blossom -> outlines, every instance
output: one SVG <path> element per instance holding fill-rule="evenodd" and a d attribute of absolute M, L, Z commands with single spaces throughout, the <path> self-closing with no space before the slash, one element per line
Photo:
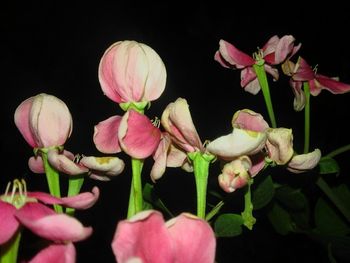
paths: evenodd
<path fill-rule="evenodd" d="M 0 246 L 9 241 L 16 233 L 21 225 L 27 228 L 40 237 L 53 241 L 57 244 L 70 243 L 86 239 L 92 234 L 92 227 L 85 227 L 76 219 L 64 214 L 58 214 L 48 207 L 43 204 L 57 204 L 78 209 L 86 209 L 95 204 L 99 196 L 99 189 L 96 187 L 93 188 L 92 193 L 87 192 L 71 197 L 57 198 L 43 192 L 27 192 L 24 180 L 20 181 L 16 179 L 13 183 L 13 188 L 11 193 L 9 192 L 10 188 L 10 182 L 8 185 L 5 194 L 0 196 Z M 70 245 L 66 247 L 70 251 L 69 255 L 75 255 L 75 248 Z"/>
<path fill-rule="evenodd" d="M 220 63 L 223 67 L 237 69 L 242 69 L 241 74 L 241 85 L 246 91 L 255 95 L 259 92 L 261 88 L 255 72 L 253 68 L 253 64 L 264 62 L 264 70 L 271 75 L 275 81 L 280 77 L 277 69 L 273 68 L 274 65 L 280 64 L 295 54 L 300 48 L 301 44 L 294 46 L 294 37 L 290 35 L 286 35 L 281 38 L 275 35 L 276 36 L 271 37 L 265 45 L 255 53 L 253 57 L 246 54 L 235 47 L 235 46 L 224 40 L 219 40 L 219 49 L 215 54 L 214 59 Z"/>
<path fill-rule="evenodd" d="M 103 179 L 106 177 L 96 175 L 104 172 L 108 172 L 108 175 L 115 175 L 121 173 L 124 167 L 124 162 L 116 157 L 104 158 L 102 163 L 100 157 L 81 157 L 80 163 L 74 162 L 75 158 L 74 154 L 66 150 L 63 150 L 63 146 L 71 134 L 73 124 L 72 117 L 66 104 L 55 96 L 42 93 L 27 99 L 18 106 L 14 115 L 14 121 L 19 130 L 28 144 L 34 148 L 35 156 L 30 158 L 28 162 L 29 168 L 36 173 L 43 173 L 45 172 L 42 154 L 47 155 L 48 162 L 56 169 L 67 174 L 71 175 L 87 173 L 96 179 Z M 106 170 L 107 165 L 109 167 L 107 171 Z"/>
<path fill-rule="evenodd" d="M 165 88 L 166 78 L 166 70 L 163 61 L 159 56 L 152 48 L 145 44 L 127 40 L 117 42 L 111 45 L 105 52 L 100 61 L 98 75 L 101 87 L 105 95 L 113 101 L 118 103 L 137 102 L 149 102 L 155 100 L 160 97 Z"/>
<path fill-rule="evenodd" d="M 177 217 L 165 222 L 160 212 L 149 210 L 137 214 L 128 220 L 119 222 L 116 230 L 112 244 L 112 248 L 117 261 L 121 263 L 128 262 L 158 263 L 159 262 L 170 263 L 174 262 L 181 263 L 193 262 L 210 263 L 214 263 L 216 242 L 213 231 L 210 226 L 206 221 L 187 213 L 182 213 Z"/>
<path fill-rule="evenodd" d="M 313 70 L 303 58 L 300 56 L 296 64 L 288 60 L 284 63 L 282 68 L 285 74 L 291 76 L 290 84 L 293 90 L 295 96 L 294 103 L 294 108 L 297 112 L 303 109 L 305 105 L 305 95 L 302 89 L 303 82 L 308 82 L 310 89 L 311 95 L 316 96 L 324 89 L 334 94 L 342 94 L 350 91 L 350 84 L 342 83 L 336 78 L 332 78 L 316 73 L 316 70 Z"/>
<path fill-rule="evenodd" d="M 293 157 L 288 164 L 287 169 L 288 170 L 293 173 L 300 173 L 308 171 L 314 168 L 319 163 L 321 156 L 321 151 L 318 149 L 316 149 L 312 152 L 311 152 L 304 154 L 297 155 L 293 156 Z"/>

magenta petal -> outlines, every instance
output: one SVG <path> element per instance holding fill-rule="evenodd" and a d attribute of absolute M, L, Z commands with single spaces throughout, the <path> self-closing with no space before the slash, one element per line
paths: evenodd
<path fill-rule="evenodd" d="M 67 244 L 53 244 L 42 250 L 33 258 L 28 262 L 31 263 L 49 263 L 47 262 L 54 263 L 72 263 L 76 262 L 76 251 L 74 246 L 71 242 Z"/>
<path fill-rule="evenodd" d="M 128 110 L 125 114 L 122 119 L 118 133 L 118 137 L 122 148 L 126 153 L 134 158 L 143 159 L 149 157 L 156 149 L 160 141 L 161 135 L 159 128 L 155 127 L 152 123 L 147 116 L 141 114 L 133 110 Z"/>
<path fill-rule="evenodd" d="M 241 87 L 245 88 L 248 84 L 257 78 L 256 74 L 252 67 L 249 67 L 242 69 L 241 74 L 241 83 L 240 81 Z M 253 93 L 254 95 L 258 92 L 255 93 Z M 259 91 L 261 89 L 257 90 Z"/>
<path fill-rule="evenodd" d="M 235 46 L 224 40 L 220 40 L 219 43 L 219 51 L 221 55 L 228 63 L 237 68 L 243 68 L 248 66 L 252 66 L 255 62 L 253 58 L 239 50 Z"/>
<path fill-rule="evenodd" d="M 275 54 L 275 64 L 279 64 L 283 62 L 287 57 L 289 54 L 293 52 L 294 43 L 295 39 L 292 35 L 286 35 L 281 38 L 276 47 Z"/>
<path fill-rule="evenodd" d="M 79 165 L 63 154 L 59 154 L 54 148 L 53 150 L 49 150 L 48 155 L 48 160 L 51 165 L 57 170 L 69 175 L 76 175 L 86 173 L 88 172 L 88 169 L 80 165 Z"/>
<path fill-rule="evenodd" d="M 213 231 L 210 225 L 204 220 L 198 218 L 190 214 L 182 213 L 182 214 L 166 223 L 173 242 L 175 253 L 177 259 L 176 262 L 179 263 L 192 263 L 196 262 L 205 263 L 213 263 L 215 259 L 216 239 Z"/>
<path fill-rule="evenodd" d="M 83 240 L 90 236 L 92 232 L 92 227 L 85 227 L 76 219 L 72 217 L 68 216 L 64 214 L 56 214 L 54 211 L 39 203 L 26 203 L 22 208 L 17 211 L 15 215 L 20 222 L 34 233 L 46 239 L 58 242 L 74 241 L 78 241 Z"/>
<path fill-rule="evenodd" d="M 148 211 L 144 211 L 137 214 L 128 220 L 119 221 L 112 244 L 113 252 L 116 258 L 117 262 L 124 263 L 128 262 L 129 259 L 136 258 L 140 258 L 144 263 L 148 262 L 157 263 L 170 263 L 174 260 L 173 255 L 172 246 L 169 234 L 164 222 L 164 220 L 160 212 L 150 210 Z"/>
<path fill-rule="evenodd" d="M 299 57 L 297 64 L 295 66 L 294 71 L 295 71 L 292 77 L 294 81 L 307 81 L 312 80 L 315 78 L 315 74 L 311 67 L 308 64 L 302 57 Z"/>
<path fill-rule="evenodd" d="M 316 76 L 316 80 L 318 81 L 321 86 L 322 89 L 325 89 L 329 91 L 334 94 L 342 94 L 350 91 L 350 84 L 343 83 L 335 79 L 331 78 L 318 74 Z M 312 93 L 314 92 L 313 91 L 310 86 L 310 91 L 312 95 L 316 95 Z"/>
<path fill-rule="evenodd" d="M 28 165 L 30 169 L 32 172 L 42 174 L 40 173 L 45 173 L 44 165 L 41 156 L 32 156 L 28 161 Z"/>
<path fill-rule="evenodd" d="M 38 146 L 38 145 L 35 139 L 35 136 L 30 128 L 29 119 L 29 117 L 31 109 L 34 99 L 34 97 L 30 97 L 21 103 L 17 108 L 14 115 L 14 120 L 17 127 L 21 133 L 24 138 L 30 146 L 34 148 Z"/>
<path fill-rule="evenodd" d="M 117 133 L 118 135 L 118 131 L 122 117 L 120 116 L 112 116 L 106 120 L 99 123 L 95 126 L 93 138 L 94 143 L 96 147 L 100 152 L 107 153 L 117 153 L 121 151 L 121 149 L 119 143 Z"/>
<path fill-rule="evenodd" d="M 14 215 L 17 210 L 15 206 L 6 202 L 4 202 L 0 200 L 0 245 L 1 245 L 5 243 L 9 240 L 10 240 L 17 230 L 19 226 L 19 222 L 17 220 Z"/>
<path fill-rule="evenodd" d="M 75 196 L 62 198 L 63 204 L 63 205 L 77 209 L 87 209 L 93 206 L 97 201 L 99 197 L 100 191 L 99 193 L 99 188 L 95 186 L 92 190 L 92 193 L 88 192 L 81 193 Z"/>
<path fill-rule="evenodd" d="M 264 119 L 262 115 L 251 110 L 247 109 L 242 109 L 244 110 L 240 110 L 235 113 L 232 119 L 232 125 L 234 128 L 238 128 L 248 130 L 259 132 L 263 132 L 270 127 L 269 126 L 268 124 Z"/>
<path fill-rule="evenodd" d="M 222 57 L 219 51 L 216 51 L 215 55 L 214 56 L 214 60 L 220 63 L 221 65 L 222 66 L 226 68 L 230 68 L 231 65 Z"/>

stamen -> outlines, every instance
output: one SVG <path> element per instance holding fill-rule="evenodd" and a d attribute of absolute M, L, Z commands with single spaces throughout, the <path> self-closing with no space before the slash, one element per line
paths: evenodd
<path fill-rule="evenodd" d="M 206 148 L 206 147 L 210 142 L 210 140 L 205 140 L 203 144 L 203 147 Z"/>
<path fill-rule="evenodd" d="M 74 157 L 73 162 L 78 164 L 84 156 L 83 154 L 76 154 Z"/>
<path fill-rule="evenodd" d="M 17 208 L 21 207 L 22 206 L 26 203 L 27 197 L 27 190 L 26 183 L 24 179 L 20 180 L 17 179 L 13 180 L 12 185 L 11 194 L 9 194 L 11 186 L 11 182 L 8 183 L 6 189 L 5 193 L 2 197 L 2 201 L 3 200 L 13 205 Z"/>
<path fill-rule="evenodd" d="M 314 73 L 317 74 L 318 66 L 318 65 L 317 63 L 313 69 Z"/>
<path fill-rule="evenodd" d="M 152 122 L 152 123 L 155 127 L 160 128 L 160 126 L 161 120 L 157 117 L 156 117 L 150 121 Z"/>
<path fill-rule="evenodd" d="M 9 189 L 11 185 L 11 182 L 9 182 L 6 187 L 5 194 L 3 195 L 7 196 L 9 192 Z"/>

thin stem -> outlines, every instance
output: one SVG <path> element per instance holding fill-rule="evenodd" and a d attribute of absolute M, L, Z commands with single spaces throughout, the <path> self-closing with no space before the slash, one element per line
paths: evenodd
<path fill-rule="evenodd" d="M 15 233 L 15 234 L 7 243 L 3 244 L 0 248 L 0 263 L 16 263 L 17 261 L 18 251 L 21 238 L 21 234 L 20 230 Z"/>
<path fill-rule="evenodd" d="M 345 217 L 348 222 L 350 223 L 350 211 L 343 203 L 333 192 L 332 190 L 321 176 L 317 179 L 316 183 L 320 188 L 333 203 Z"/>
<path fill-rule="evenodd" d="M 265 102 L 268 112 L 272 127 L 275 128 L 277 127 L 276 121 L 273 108 L 268 82 L 266 74 L 264 67 L 264 63 L 263 60 L 262 60 L 253 65 L 253 67 L 257 76 L 260 86 L 261 86 Z"/>
<path fill-rule="evenodd" d="M 310 89 L 309 84 L 307 81 L 303 83 L 305 98 L 304 117 L 304 153 L 308 153 L 309 152 L 310 138 Z"/>
<path fill-rule="evenodd" d="M 84 176 L 71 176 L 70 178 L 69 176 L 68 187 L 68 197 L 78 195 L 84 182 Z M 66 209 L 66 214 L 73 216 L 76 209 L 68 207 Z"/>
<path fill-rule="evenodd" d="M 350 144 L 343 146 L 327 154 L 325 157 L 329 157 L 330 158 L 335 157 L 335 156 L 350 150 Z"/>
<path fill-rule="evenodd" d="M 131 163 L 132 161 L 132 177 L 130 193 L 127 218 L 128 217 L 129 218 L 136 214 L 137 213 L 143 210 L 143 205 L 142 184 L 141 175 L 143 164 L 143 160 L 132 158 Z"/>
<path fill-rule="evenodd" d="M 61 197 L 60 188 L 59 173 L 52 167 L 48 161 L 47 151 L 41 151 L 41 156 L 43 160 L 47 181 L 50 193 L 52 195 L 59 198 Z M 62 206 L 58 205 L 54 205 L 54 208 L 57 213 L 62 213 L 63 211 Z"/>
<path fill-rule="evenodd" d="M 245 196 L 244 194 L 245 207 L 244 211 L 241 213 L 243 221 L 243 224 L 250 230 L 254 229 L 253 228 L 254 223 L 255 225 L 256 220 L 253 215 L 253 205 L 251 199 L 251 186 L 253 183 L 253 179 L 249 179 L 246 188 Z"/>

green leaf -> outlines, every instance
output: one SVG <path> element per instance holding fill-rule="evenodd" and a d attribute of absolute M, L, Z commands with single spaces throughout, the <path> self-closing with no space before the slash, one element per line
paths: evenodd
<path fill-rule="evenodd" d="M 275 193 L 274 185 L 271 176 L 268 176 L 265 178 L 260 182 L 253 185 L 255 186 L 252 192 L 252 201 L 254 209 L 260 209 L 267 205 L 272 199 Z"/>
<path fill-rule="evenodd" d="M 287 234 L 295 229 L 295 224 L 294 224 L 290 215 L 287 211 L 276 202 L 272 205 L 272 209 L 268 212 L 268 217 L 272 225 L 277 232 L 282 235 L 286 235 Z"/>
<path fill-rule="evenodd" d="M 170 217 L 174 217 L 174 216 L 171 212 L 165 205 L 161 199 L 157 196 L 154 190 L 154 186 L 148 183 L 146 183 L 143 189 L 143 197 L 144 201 L 148 202 L 153 208 L 153 206 L 157 207 L 168 214 Z"/>
<path fill-rule="evenodd" d="M 224 204 L 224 201 L 220 201 L 216 206 L 214 206 L 212 210 L 208 213 L 207 214 L 205 218 L 206 221 L 210 221 L 210 219 L 214 217 L 220 210 Z"/>
<path fill-rule="evenodd" d="M 337 161 L 330 157 L 323 157 L 319 162 L 320 172 L 318 173 L 323 174 L 338 173 L 340 169 L 339 165 L 338 165 Z"/>
<path fill-rule="evenodd" d="M 241 234 L 242 232 L 242 227 L 243 221 L 241 216 L 237 214 L 229 213 L 225 214 L 223 214 L 219 216 L 215 222 L 214 226 L 215 232 L 217 237 L 233 237 Z"/>
<path fill-rule="evenodd" d="M 348 186 L 344 184 L 341 184 L 333 188 L 332 189 L 333 193 L 342 201 L 344 206 L 349 210 L 350 210 L 350 201 L 349 203 L 350 197 L 350 191 Z"/>
<path fill-rule="evenodd" d="M 308 207 L 308 203 L 307 199 L 300 189 L 296 189 L 289 186 L 283 186 L 276 189 L 276 193 L 275 196 L 278 201 L 285 207 L 294 211 L 298 211 L 306 209 Z"/>
<path fill-rule="evenodd" d="M 337 213 L 323 198 L 319 198 L 316 204 L 315 209 L 315 218 L 316 230 L 323 234 L 327 235 L 344 236 L 350 233 L 350 228 L 343 219 L 340 214 Z"/>

